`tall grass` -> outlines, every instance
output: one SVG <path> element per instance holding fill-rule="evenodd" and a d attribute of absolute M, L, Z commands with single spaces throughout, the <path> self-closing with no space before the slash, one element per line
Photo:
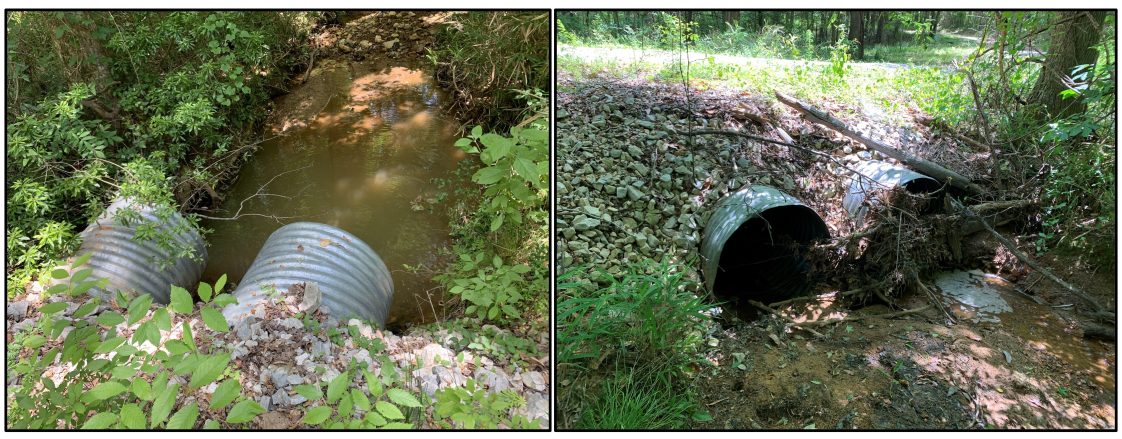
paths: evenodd
<path fill-rule="evenodd" d="M 684 381 L 686 368 L 700 360 L 700 349 L 710 317 L 706 312 L 711 306 L 694 294 L 697 285 L 686 277 L 688 267 L 665 260 L 658 262 L 648 260 L 629 267 L 623 275 L 615 277 L 601 271 L 592 274 L 589 281 L 577 279 L 588 274 L 588 267 L 578 267 L 559 276 L 556 336 L 559 380 L 585 380 L 594 382 L 586 393 L 558 392 L 559 406 L 578 409 L 574 421 L 577 428 L 676 428 L 683 427 L 696 407 Z"/>
<path fill-rule="evenodd" d="M 661 373 L 660 367 L 621 368 L 607 379 L 601 382 L 599 398 L 595 399 L 582 413 L 576 424 L 577 429 L 642 429 L 657 430 L 678 429 L 686 427 L 696 407 L 687 394 L 682 392 L 673 379 Z"/>
<path fill-rule="evenodd" d="M 481 125 L 504 131 L 520 121 L 524 115 L 526 104 L 518 99 L 518 90 L 550 90 L 550 37 L 549 14 L 541 12 L 469 12 L 458 18 L 460 26 L 447 26 L 428 56 L 436 65 L 436 80 L 456 95 L 451 104 L 465 125 Z"/>

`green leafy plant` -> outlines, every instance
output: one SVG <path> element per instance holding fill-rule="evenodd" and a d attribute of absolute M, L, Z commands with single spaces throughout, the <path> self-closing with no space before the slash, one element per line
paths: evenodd
<path fill-rule="evenodd" d="M 525 401 L 516 393 L 510 390 L 498 392 L 488 392 L 477 384 L 475 380 L 469 379 L 463 387 L 445 388 L 438 390 L 435 395 L 435 412 L 439 425 L 446 428 L 481 429 L 509 428 L 514 429 L 541 429 L 539 419 L 530 420 L 522 415 L 514 413 L 514 409 L 525 406 Z"/>
<path fill-rule="evenodd" d="M 89 278 L 93 269 L 75 269 L 91 257 L 87 254 L 76 259 L 69 270 L 56 269 L 50 277 L 70 281 L 53 285 L 46 291 L 47 295 L 89 296 L 72 312 L 67 315 L 68 301 L 52 302 L 38 309 L 43 317 L 29 335 L 21 337 L 20 345 L 8 347 L 21 355 L 9 357 L 8 370 L 19 383 L 10 386 L 9 425 L 15 428 L 42 429 L 76 428 L 173 429 L 194 429 L 201 410 L 206 410 L 213 417 L 220 417 L 226 404 L 239 400 L 225 415 L 226 423 L 233 425 L 248 422 L 265 411 L 260 405 L 239 395 L 240 386 L 234 378 L 228 378 L 219 384 L 208 405 L 203 407 L 197 402 L 178 404 L 185 391 L 202 388 L 227 376 L 230 353 L 201 346 L 185 320 L 179 324 L 179 336 L 170 338 L 162 335 L 173 331 L 172 314 L 193 315 L 195 306 L 189 294 L 177 286 L 171 290 L 172 305 L 152 309 L 152 296 L 140 295 L 131 299 L 118 292 L 104 310 L 94 315 L 102 302 L 102 296 L 88 294 L 106 286 L 106 280 Z M 202 294 L 202 312 L 213 311 L 226 324 L 214 307 L 232 302 L 232 296 L 221 292 L 225 282 L 224 276 L 213 286 L 200 284 L 199 291 L 215 294 Z M 117 332 L 122 324 L 137 327 L 128 338 Z M 183 377 L 184 386 L 172 377 Z"/>
<path fill-rule="evenodd" d="M 490 202 L 483 207 L 493 215 L 489 230 L 496 231 L 507 221 L 521 225 L 525 211 L 541 205 L 545 197 L 548 184 L 548 131 L 546 123 L 532 123 L 527 128 L 516 127 L 511 129 L 511 138 L 492 133 L 484 134 L 481 127 L 476 126 L 466 138 L 459 139 L 455 145 L 466 152 L 478 155 L 484 166 L 472 176 L 472 181 L 485 187 L 484 196 Z"/>
<path fill-rule="evenodd" d="M 301 423 L 310 426 L 320 426 L 330 429 L 346 428 L 357 429 L 383 429 L 396 430 L 413 428 L 413 423 L 408 421 L 410 414 L 419 411 L 424 405 L 411 393 L 399 388 L 400 376 L 396 374 L 384 374 L 380 377 L 376 376 L 362 365 L 352 363 L 349 368 L 326 383 L 326 389 L 320 383 L 304 384 L 295 387 L 296 392 L 308 400 L 309 407 L 301 418 Z M 360 376 L 365 382 L 365 391 L 355 384 Z M 387 359 L 383 364 L 392 363 Z"/>
<path fill-rule="evenodd" d="M 559 364 L 591 369 L 608 357 L 620 357 L 635 361 L 651 361 L 670 357 L 680 361 L 689 361 L 700 342 L 706 323 L 710 318 L 705 312 L 710 307 L 690 289 L 693 283 L 687 279 L 685 267 L 665 261 L 658 263 L 649 260 L 632 266 L 621 276 L 615 277 L 603 272 L 595 275 L 608 286 L 595 288 L 592 283 L 577 281 L 575 277 L 586 272 L 584 267 L 576 267 L 558 277 L 559 299 L 557 303 L 557 351 Z"/>

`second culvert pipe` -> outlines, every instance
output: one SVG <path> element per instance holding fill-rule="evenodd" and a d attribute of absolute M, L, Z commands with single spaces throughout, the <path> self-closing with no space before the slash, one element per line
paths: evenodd
<path fill-rule="evenodd" d="M 293 285 L 315 282 L 322 295 L 322 302 L 331 316 L 341 320 L 351 317 L 361 318 L 383 327 L 393 298 L 393 283 L 389 270 L 376 253 L 366 244 L 350 233 L 326 224 L 307 222 L 298 222 L 283 226 L 270 236 L 233 294 L 240 303 L 224 308 L 223 313 L 230 323 L 236 322 L 248 315 L 262 317 L 264 301 L 277 294 L 286 294 Z"/>

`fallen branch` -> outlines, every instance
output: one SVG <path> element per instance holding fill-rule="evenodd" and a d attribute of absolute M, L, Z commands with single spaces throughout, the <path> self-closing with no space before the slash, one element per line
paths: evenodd
<path fill-rule="evenodd" d="M 784 315 L 762 303 L 754 300 L 748 300 L 748 303 L 764 311 L 766 311 L 777 316 L 791 324 L 795 327 L 797 327 L 810 333 L 819 338 L 825 338 L 824 335 L 812 329 L 798 326 L 799 324 L 791 318 L 785 315 Z"/>
<path fill-rule="evenodd" d="M 305 167 L 289 170 L 276 175 L 259 187 L 255 193 L 245 198 L 239 204 L 239 208 L 232 217 L 214 217 L 196 213 L 197 216 L 211 220 L 222 221 L 227 221 L 236 220 L 242 217 L 251 216 L 257 216 L 270 218 L 279 223 L 281 219 L 294 219 L 298 216 L 282 217 L 257 213 L 241 213 L 244 208 L 244 204 L 249 200 L 256 197 L 266 197 L 271 196 L 291 199 L 289 196 L 264 192 L 265 188 L 278 178 L 284 175 L 306 169 L 311 165 Z"/>
<path fill-rule="evenodd" d="M 799 101 L 792 97 L 776 91 L 775 95 L 779 101 L 797 110 L 810 120 L 827 126 L 850 138 L 868 146 L 873 149 L 914 168 L 921 173 L 929 176 L 972 194 L 979 194 L 983 192 L 982 188 L 965 177 L 936 163 L 925 160 L 863 136 L 849 128 L 846 124 L 823 111 Z"/>
<path fill-rule="evenodd" d="M 955 199 L 951 198 L 951 202 L 953 206 L 961 211 L 966 215 L 976 220 L 1008 250 L 1020 260 L 1034 270 L 1040 273 L 1062 287 L 1091 305 L 1097 311 L 1101 312 L 1107 309 L 1075 286 L 1065 281 L 1053 273 L 1038 262 L 1020 250 L 1014 242 L 999 233 L 991 226 L 978 214 Z"/>
<path fill-rule="evenodd" d="M 915 284 L 916 288 L 924 292 L 928 297 L 931 303 L 936 307 L 952 322 L 956 322 L 956 320 L 943 305 L 936 296 L 934 292 L 932 291 L 920 280 L 917 272 L 911 271 L 911 276 L 912 280 Z"/>

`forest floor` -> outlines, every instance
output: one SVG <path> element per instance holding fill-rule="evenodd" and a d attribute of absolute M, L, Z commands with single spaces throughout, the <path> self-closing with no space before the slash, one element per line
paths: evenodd
<path fill-rule="evenodd" d="M 985 233 L 964 238 L 964 255 L 950 260 L 922 255 L 924 283 L 935 285 L 939 303 L 919 294 L 898 294 L 892 309 L 878 300 L 860 301 L 841 294 L 867 281 L 836 261 L 818 261 L 835 271 L 819 272 L 818 295 L 777 307 L 784 319 L 740 309 L 724 309 L 714 321 L 703 360 L 688 385 L 713 420 L 694 422 L 697 429 L 814 429 L 1115 428 L 1116 345 L 1083 337 L 1083 324 L 1091 319 L 1080 301 L 1020 263 Z M 833 237 L 864 230 L 840 205 L 850 178 L 841 166 L 883 156 L 823 126 L 811 123 L 770 97 L 771 89 L 740 88 L 712 82 L 686 91 L 683 83 L 561 62 L 557 106 L 557 188 L 558 274 L 585 263 L 618 274 L 626 264 L 665 254 L 684 264 L 699 260 L 697 249 L 712 206 L 724 196 L 748 184 L 772 185 L 802 200 L 825 220 Z M 922 112 L 910 105 L 889 108 L 870 102 L 815 97 L 812 101 L 868 136 L 949 168 L 983 185 L 999 182 L 992 151 L 977 148 L 924 126 Z M 1074 258 L 1045 255 L 1042 259 L 1060 276 L 1081 286 L 1108 309 L 1114 309 L 1116 279 L 1113 270 L 1096 271 Z M 712 136 L 685 136 L 686 131 L 700 128 L 730 130 L 777 139 L 776 127 L 788 132 L 798 145 L 826 153 L 830 160 L 767 143 Z M 1028 251 L 1033 235 L 1013 223 L 1000 230 Z M 1005 304 L 997 313 L 980 308 L 975 293 Z M 907 237 L 933 246 L 944 246 L 938 234 Z M 971 293 L 952 297 L 955 277 Z M 891 319 L 882 316 L 902 309 L 922 311 Z M 939 229 L 938 219 L 926 224 L 932 233 Z"/>

